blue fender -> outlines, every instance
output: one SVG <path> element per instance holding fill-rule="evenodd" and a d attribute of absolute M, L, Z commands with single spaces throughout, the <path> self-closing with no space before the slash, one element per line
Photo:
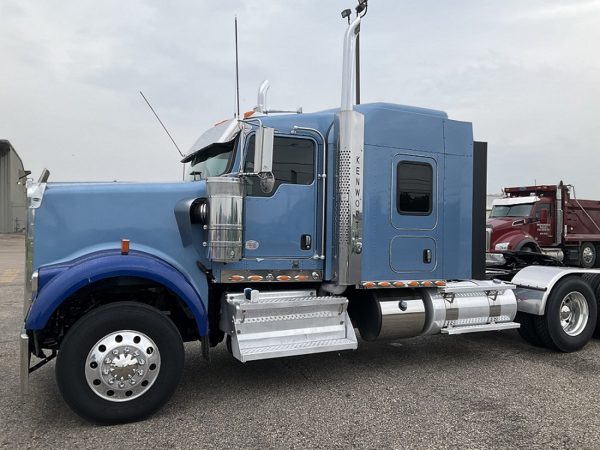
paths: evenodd
<path fill-rule="evenodd" d="M 207 312 L 201 296 L 184 275 L 178 270 L 161 259 L 146 253 L 134 252 L 124 255 L 119 252 L 111 251 L 88 255 L 66 264 L 53 268 L 40 269 L 40 290 L 33 302 L 26 319 L 25 328 L 32 330 L 43 329 L 51 316 L 64 300 L 80 289 L 100 280 L 122 276 L 142 278 L 156 282 L 171 290 L 177 296 L 188 306 L 196 321 L 200 335 L 204 336 L 207 332 Z M 207 281 L 202 278 L 200 285 L 204 295 L 208 295 Z M 45 269 L 52 278 L 47 281 L 43 280 Z"/>

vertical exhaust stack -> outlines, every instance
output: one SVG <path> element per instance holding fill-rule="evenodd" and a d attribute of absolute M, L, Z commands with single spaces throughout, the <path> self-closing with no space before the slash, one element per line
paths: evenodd
<path fill-rule="evenodd" d="M 354 103 L 353 98 L 354 88 L 353 83 L 356 42 L 362 17 L 358 16 L 349 25 L 344 35 L 341 105 L 340 112 L 336 113 L 335 124 L 336 131 L 335 160 L 335 171 L 336 175 L 335 186 L 335 208 L 334 281 L 340 286 L 356 285 L 360 284 L 361 268 L 363 205 L 362 185 L 363 175 L 364 128 L 364 116 L 353 110 Z"/>

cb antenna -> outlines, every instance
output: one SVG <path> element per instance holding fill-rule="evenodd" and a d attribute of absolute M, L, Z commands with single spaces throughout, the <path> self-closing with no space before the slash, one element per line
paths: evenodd
<path fill-rule="evenodd" d="M 235 116 L 239 121 L 240 115 L 240 101 L 239 78 L 239 68 L 238 45 L 238 35 L 237 18 L 237 14 L 234 19 L 235 31 L 235 58 L 236 74 L 235 72 L 236 80 L 236 111 Z"/>
<path fill-rule="evenodd" d="M 145 101 L 148 106 L 155 116 L 166 133 L 181 156 L 183 159 L 184 155 L 180 149 L 169 132 L 164 124 L 147 99 L 144 95 L 142 91 L 140 90 L 139 92 Z"/>

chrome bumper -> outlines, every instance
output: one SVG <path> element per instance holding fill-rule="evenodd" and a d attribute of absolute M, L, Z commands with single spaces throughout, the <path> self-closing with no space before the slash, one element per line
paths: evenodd
<path fill-rule="evenodd" d="M 29 341 L 29 337 L 24 329 L 22 329 L 19 340 L 20 342 L 20 386 L 21 394 L 25 395 L 29 393 L 29 370 L 30 360 Z"/>

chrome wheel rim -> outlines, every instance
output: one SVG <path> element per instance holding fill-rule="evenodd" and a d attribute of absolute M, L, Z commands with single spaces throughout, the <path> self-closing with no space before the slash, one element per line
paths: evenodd
<path fill-rule="evenodd" d="M 160 371 L 161 363 L 159 350 L 153 340 L 143 333 L 129 330 L 121 330 L 107 335 L 98 341 L 89 352 L 85 362 L 85 376 L 88 384 L 94 393 L 106 400 L 113 402 L 129 401 L 141 396 L 148 391 L 155 381 Z"/>
<path fill-rule="evenodd" d="M 586 265 L 590 265 L 592 263 L 594 255 L 593 250 L 589 247 L 585 247 L 582 252 L 582 259 L 583 261 Z"/>
<path fill-rule="evenodd" d="M 587 324 L 589 316 L 589 311 L 587 302 L 585 297 L 579 292 L 574 291 L 566 295 L 563 299 L 560 306 L 560 319 L 561 325 L 566 334 L 570 336 L 577 336 L 584 330 Z"/>

